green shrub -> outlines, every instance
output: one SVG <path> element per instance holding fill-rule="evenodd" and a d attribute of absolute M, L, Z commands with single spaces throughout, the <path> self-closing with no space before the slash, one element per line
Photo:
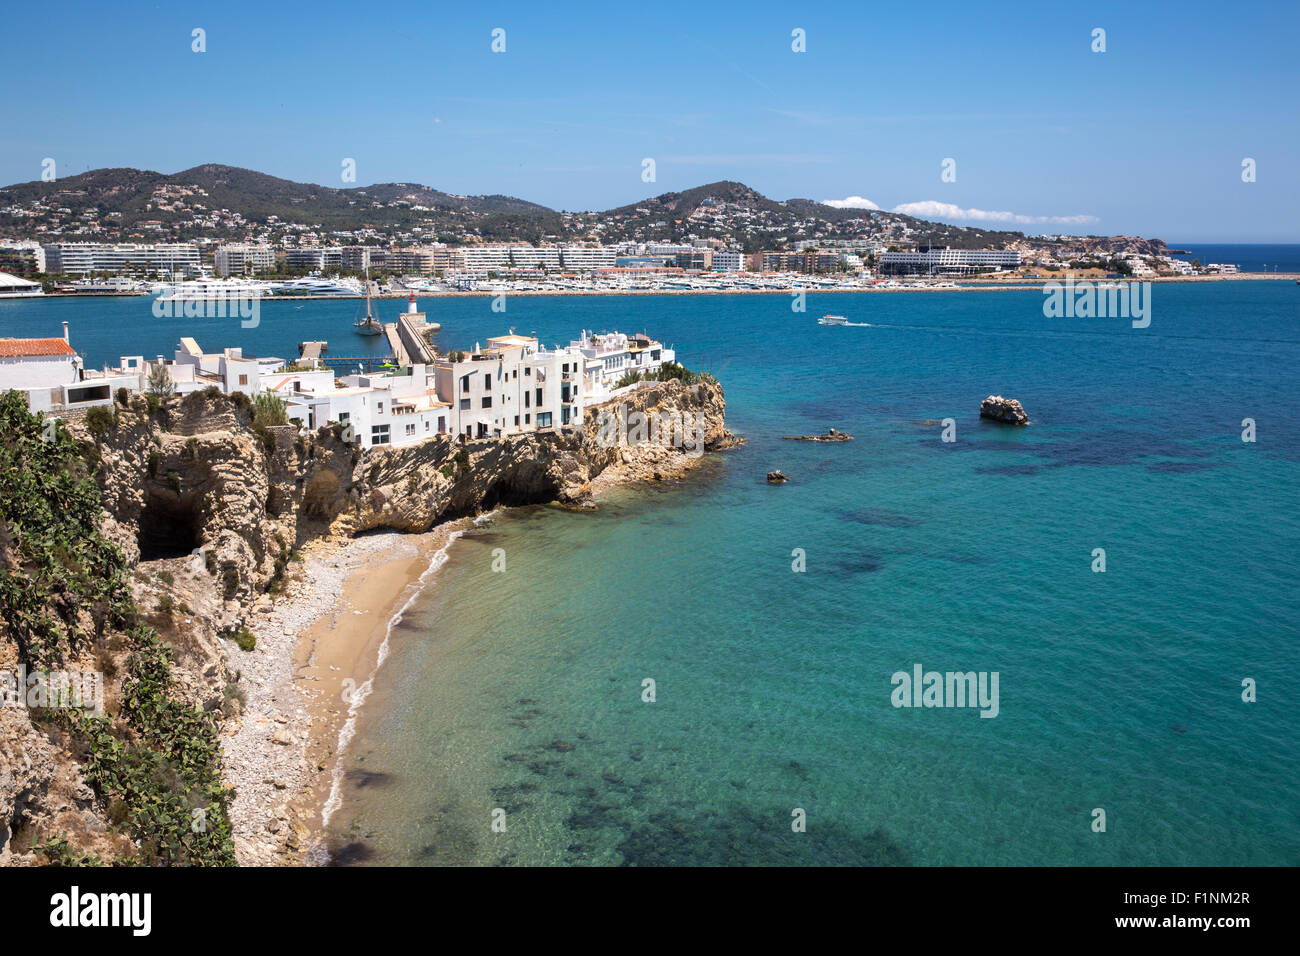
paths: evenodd
<path fill-rule="evenodd" d="M 103 406 L 93 406 L 86 410 L 85 422 L 97 442 L 109 431 L 116 426 L 117 422 L 116 410 Z"/>
<path fill-rule="evenodd" d="M 265 392 L 259 392 L 253 400 L 253 417 L 252 424 L 255 429 L 288 424 L 287 406 L 283 399 L 273 393 Z"/>
<path fill-rule="evenodd" d="M 131 395 L 130 391 L 125 387 L 119 387 L 115 393 L 116 402 L 123 407 L 128 407 L 130 403 Z"/>
<path fill-rule="evenodd" d="M 55 867 L 101 867 L 105 864 L 99 857 L 91 855 L 80 855 L 73 852 L 64 832 L 46 839 L 43 843 L 34 843 L 31 848 L 33 853 L 44 857 L 47 865 Z"/>

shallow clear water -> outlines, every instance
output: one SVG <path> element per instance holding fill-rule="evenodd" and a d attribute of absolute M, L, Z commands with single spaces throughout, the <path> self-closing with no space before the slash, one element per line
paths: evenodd
<path fill-rule="evenodd" d="M 1300 289 L 1286 282 L 1156 286 L 1151 328 L 1134 330 L 1125 319 L 1044 319 L 1040 291 L 811 296 L 802 315 L 782 296 L 509 299 L 506 323 L 562 343 L 580 328 L 646 330 L 676 345 L 687 366 L 712 368 L 727 389 L 729 426 L 750 444 L 709 458 L 686 482 L 620 491 L 590 515 L 541 506 L 504 513 L 453 545 L 448 562 L 399 626 L 347 758 L 347 790 L 327 836 L 341 863 L 520 863 L 1300 864 L 1297 717 L 1299 411 Z M 981 720 L 976 709 L 892 707 L 890 675 L 918 664 L 937 671 L 998 671 L 999 716 Z M 199 341 L 283 354 L 304 337 L 345 341 L 353 305 L 314 303 L 290 316 L 271 304 L 254 343 L 237 328 Z M 486 299 L 425 300 L 448 346 L 466 346 L 502 327 Z M 978 421 L 979 399 L 993 391 L 1021 398 L 1034 423 L 1019 431 Z M 833 446 L 779 440 L 832 427 L 857 437 Z M 818 327 L 812 317 L 831 310 L 875 327 Z M 23 309 L 28 323 L 75 305 L 50 302 Z M 945 444 L 928 420 L 956 418 L 957 442 Z M 1245 417 L 1257 420 L 1258 443 L 1240 441 Z M 1259 702 L 1243 703 L 1241 681 L 1257 680 Z M 1106 809 L 1107 833 L 1091 832 L 1093 808 Z M 793 809 L 807 811 L 807 833 L 791 832 Z M 1093 548 L 1106 549 L 1107 572 L 1092 573 Z M 779 488 L 762 480 L 775 467 L 793 479 Z M 805 549 L 807 572 L 791 572 L 793 549 Z M 642 679 L 656 680 L 657 701 L 642 702 Z M 494 548 L 505 549 L 506 572 L 492 572 Z M 494 809 L 505 810 L 506 832 L 492 832 Z M 125 334 L 105 319 L 104 342 Z"/>

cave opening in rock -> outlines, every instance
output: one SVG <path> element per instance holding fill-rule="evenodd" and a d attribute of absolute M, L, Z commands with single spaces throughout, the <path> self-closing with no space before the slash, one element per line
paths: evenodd
<path fill-rule="evenodd" d="M 559 487 L 549 482 L 519 486 L 507 479 L 501 479 L 492 484 L 482 497 L 481 508 L 486 511 L 499 506 L 513 507 L 550 502 L 556 499 Z"/>
<path fill-rule="evenodd" d="M 188 556 L 200 545 L 200 523 L 195 502 L 177 496 L 160 493 L 152 493 L 147 496 L 139 521 L 138 543 L 141 561 L 146 561 Z"/>

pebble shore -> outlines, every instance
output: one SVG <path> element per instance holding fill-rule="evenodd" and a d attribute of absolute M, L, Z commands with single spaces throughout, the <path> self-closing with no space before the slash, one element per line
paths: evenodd
<path fill-rule="evenodd" d="M 237 855 L 242 865 L 282 865 L 299 862 L 298 852 L 313 822 L 300 820 L 293 806 L 293 797 L 309 787 L 319 768 L 310 765 L 305 752 L 316 722 L 295 679 L 295 650 L 300 634 L 324 615 L 337 612 L 348 573 L 375 560 L 417 555 L 417 548 L 410 535 L 399 532 L 382 532 L 349 539 L 324 539 L 304 546 L 301 573 L 293 575 L 285 591 L 274 599 L 263 597 L 251 610 L 246 623 L 257 639 L 253 652 L 229 651 L 229 667 L 239 672 L 245 699 L 240 720 L 231 723 L 222 739 L 224 776 L 227 784 L 237 791 L 229 809 Z"/>

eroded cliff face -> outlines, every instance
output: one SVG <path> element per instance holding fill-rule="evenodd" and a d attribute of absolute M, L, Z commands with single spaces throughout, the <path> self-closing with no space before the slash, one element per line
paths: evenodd
<path fill-rule="evenodd" d="M 355 534 L 379 528 L 424 532 L 439 521 L 496 507 L 552 501 L 578 506 L 589 505 L 594 490 L 616 480 L 664 478 L 684 471 L 698 454 L 694 444 L 702 439 L 703 451 L 725 447 L 736 440 L 725 428 L 725 398 L 717 383 L 666 383 L 649 384 L 607 404 L 589 408 L 584 427 L 464 442 L 445 435 L 409 447 L 362 449 L 342 442 L 334 428 L 299 437 L 295 426 L 274 426 L 257 435 L 225 397 L 197 395 L 172 403 L 171 423 L 165 432 L 145 413 L 123 410 L 117 426 L 101 438 L 101 484 L 107 531 L 133 562 L 205 552 L 194 560 L 220 581 L 224 600 L 235 607 L 274 580 L 291 550 L 315 536 Z M 614 425 L 620 418 L 635 422 L 638 413 L 650 419 L 687 423 L 686 435 L 658 441 L 633 434 L 628 442 Z"/>
<path fill-rule="evenodd" d="M 172 693 L 226 722 L 241 718 L 237 664 L 228 641 L 255 603 L 269 600 L 297 548 L 316 538 L 346 537 L 381 528 L 421 533 L 439 522 L 496 507 L 553 501 L 588 508 L 601 488 L 623 481 L 674 478 L 690 468 L 702 450 L 722 449 L 737 441 L 725 428 L 725 398 L 716 382 L 648 384 L 612 402 L 589 409 L 584 427 L 465 442 L 444 436 L 404 448 L 363 449 L 343 443 L 335 427 L 302 436 L 294 425 L 254 430 L 248 411 L 222 395 L 201 393 L 170 401 L 154 415 L 140 401 L 116 411 L 116 422 L 94 436 L 84 420 L 68 423 L 74 435 L 94 444 L 103 513 L 101 531 L 122 549 L 132 574 L 131 589 L 145 619 L 174 647 Z M 73 849 L 108 858 L 131 852 L 130 841 L 116 831 L 58 734 L 34 722 L 26 710 L 0 708 L 0 864 L 37 862 L 12 836 L 18 828 L 34 836 L 65 833 Z M 110 714 L 116 709 L 126 649 L 111 639 L 88 666 L 106 670 L 104 688 Z M 687 426 L 671 441 L 636 434 L 637 415 Z M 17 668 L 16 645 L 0 639 L 0 668 Z"/>

